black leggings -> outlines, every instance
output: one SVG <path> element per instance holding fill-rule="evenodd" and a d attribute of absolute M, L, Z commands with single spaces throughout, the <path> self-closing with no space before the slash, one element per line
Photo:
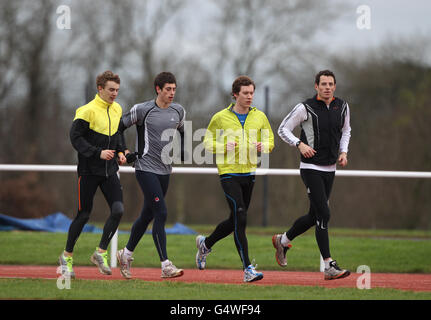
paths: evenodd
<path fill-rule="evenodd" d="M 166 238 L 165 225 L 167 217 L 167 207 L 164 199 L 167 192 L 170 175 L 160 175 L 153 173 L 136 170 L 135 174 L 144 195 L 144 205 L 138 218 L 134 223 L 131 230 L 131 234 L 128 242 L 126 246 L 128 250 L 133 251 L 146 231 L 150 222 L 154 219 L 152 231 L 153 240 L 161 261 L 168 259 L 166 247 Z"/>
<path fill-rule="evenodd" d="M 226 174 L 220 176 L 221 184 L 231 211 L 228 219 L 221 222 L 216 228 L 211 235 L 205 239 L 205 244 L 208 249 L 212 247 L 217 242 L 234 232 L 234 238 L 235 244 L 243 265 L 244 269 L 250 265 L 250 261 L 248 253 L 248 244 L 246 235 L 247 212 L 250 202 L 255 180 L 255 175 L 245 176 L 234 176 Z"/>
<path fill-rule="evenodd" d="M 78 178 L 78 212 L 71 224 L 69 228 L 67 241 L 65 251 L 72 253 L 76 242 L 89 218 L 93 205 L 93 198 L 99 186 L 110 208 L 110 215 L 105 223 L 99 247 L 101 249 L 106 250 L 111 240 L 117 229 L 124 211 L 123 204 L 122 188 L 118 176 L 115 174 L 108 177 L 91 175 L 83 175 Z"/>
<path fill-rule="evenodd" d="M 317 243 L 322 256 L 325 259 L 331 257 L 329 247 L 328 224 L 330 217 L 330 211 L 328 203 L 335 175 L 335 172 L 327 172 L 308 169 L 301 169 L 300 171 L 302 179 L 307 189 L 308 196 L 310 201 L 309 213 L 301 217 L 296 220 L 291 228 L 286 233 L 287 238 L 291 240 L 303 233 L 313 226 L 315 226 L 315 234 Z"/>

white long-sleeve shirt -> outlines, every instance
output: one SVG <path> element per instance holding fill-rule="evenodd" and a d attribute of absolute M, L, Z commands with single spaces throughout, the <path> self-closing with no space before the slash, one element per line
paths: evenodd
<path fill-rule="evenodd" d="M 292 146 L 296 146 L 296 143 L 301 140 L 292 133 L 294 129 L 308 118 L 307 111 L 303 103 L 298 103 L 292 110 L 283 120 L 278 129 L 278 134 L 282 140 Z M 351 134 L 350 119 L 350 112 L 348 104 L 346 110 L 345 120 L 342 129 L 342 135 L 340 141 L 340 146 L 339 153 L 343 152 L 347 153 Z M 317 165 L 309 163 L 305 163 L 301 161 L 300 164 L 300 169 L 312 169 L 322 171 L 336 171 L 336 164 L 330 165 Z"/>

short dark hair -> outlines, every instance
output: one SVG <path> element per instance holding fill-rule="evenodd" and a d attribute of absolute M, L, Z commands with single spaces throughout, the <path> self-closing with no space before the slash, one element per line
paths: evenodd
<path fill-rule="evenodd" d="M 100 85 L 103 88 L 105 88 L 106 83 L 109 81 L 113 81 L 117 83 L 118 84 L 120 84 L 120 77 L 116 74 L 109 70 L 108 70 L 98 75 L 96 79 L 96 87 L 97 89 Z"/>
<path fill-rule="evenodd" d="M 238 94 L 240 92 L 241 88 L 241 86 L 246 86 L 253 85 L 253 86 L 255 90 L 255 84 L 253 80 L 250 77 L 242 75 L 242 76 L 237 77 L 234 81 L 232 85 L 232 91 L 231 93 L 234 98 L 234 94 Z"/>
<path fill-rule="evenodd" d="M 164 89 L 163 88 L 166 83 L 172 83 L 176 84 L 176 79 L 174 75 L 172 73 L 168 72 L 160 72 L 156 77 L 154 81 L 154 88 L 157 94 L 156 86 L 157 88 L 157 85 L 160 89 Z"/>
<path fill-rule="evenodd" d="M 318 72 L 315 77 L 315 84 L 318 85 L 319 85 L 320 81 L 320 77 L 323 76 L 329 76 L 333 77 L 334 81 L 334 84 L 336 84 L 336 80 L 335 76 L 333 72 L 329 70 L 323 70 L 319 72 Z"/>

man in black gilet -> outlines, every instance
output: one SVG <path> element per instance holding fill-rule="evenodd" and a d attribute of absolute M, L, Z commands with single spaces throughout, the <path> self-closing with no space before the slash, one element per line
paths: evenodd
<path fill-rule="evenodd" d="M 342 167 L 347 166 L 347 155 L 350 136 L 350 114 L 347 102 L 334 96 L 336 85 L 335 75 L 329 69 L 317 73 L 315 80 L 315 89 L 317 94 L 312 98 L 296 105 L 284 119 L 279 127 L 278 134 L 285 142 L 299 150 L 301 159 L 300 166 L 301 177 L 306 187 L 310 203 L 309 213 L 297 219 L 289 230 L 283 234 L 275 234 L 272 239 L 273 245 L 276 250 L 275 256 L 279 266 L 287 266 L 286 252 L 291 246 L 290 242 L 313 226 L 315 226 L 315 235 L 320 252 L 325 264 L 324 275 L 325 280 L 338 279 L 346 277 L 351 273 L 347 270 L 341 269 L 331 257 L 329 245 L 328 224 L 330 217 L 330 211 L 328 203 L 335 175 L 337 162 Z M 299 124 L 302 128 L 300 138 L 296 137 L 292 132 Z"/>

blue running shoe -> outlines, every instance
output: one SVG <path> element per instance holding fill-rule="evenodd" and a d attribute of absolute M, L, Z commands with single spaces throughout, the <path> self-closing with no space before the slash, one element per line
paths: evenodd
<path fill-rule="evenodd" d="M 253 264 L 250 264 L 244 271 L 244 282 L 250 282 L 257 281 L 263 279 L 263 273 L 259 272 L 256 271 L 257 264 L 255 267 Z"/>
<path fill-rule="evenodd" d="M 205 237 L 199 234 L 196 238 L 196 245 L 198 250 L 196 256 L 196 262 L 197 268 L 201 270 L 205 269 L 206 263 L 206 258 L 211 251 L 211 249 L 207 249 L 205 245 Z"/>

